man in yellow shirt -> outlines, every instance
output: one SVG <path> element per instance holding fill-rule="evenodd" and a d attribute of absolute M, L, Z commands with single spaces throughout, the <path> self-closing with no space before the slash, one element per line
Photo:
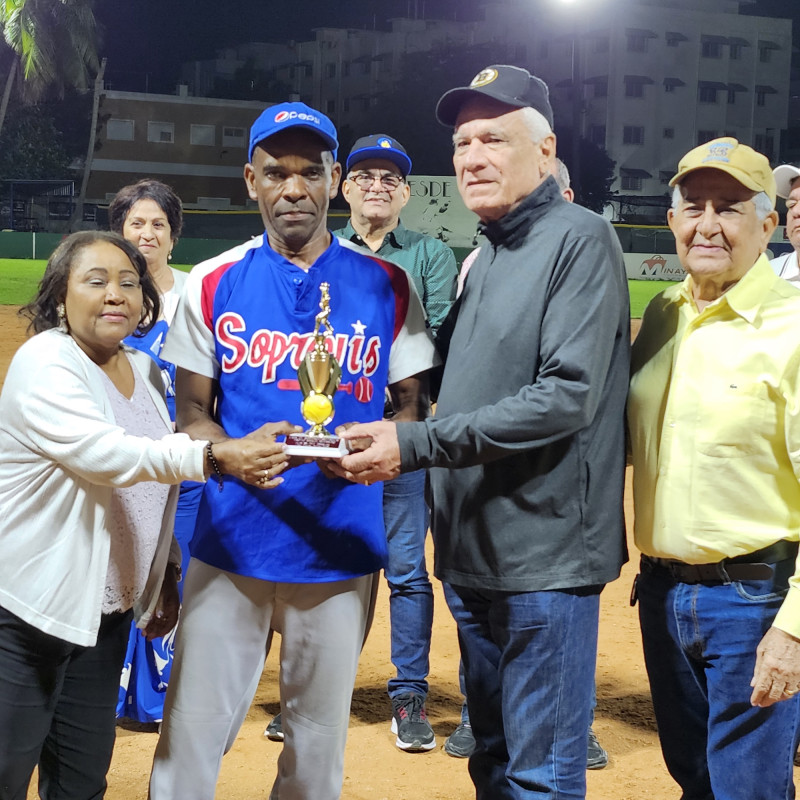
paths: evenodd
<path fill-rule="evenodd" d="M 763 251 L 777 223 L 775 181 L 766 157 L 731 138 L 713 140 L 689 152 L 679 163 L 668 220 L 687 279 L 657 296 L 648 307 L 633 352 L 628 412 L 634 468 L 635 539 L 643 555 L 637 586 L 645 657 L 664 757 L 671 774 L 681 786 L 684 800 L 770 800 L 793 797 L 792 762 L 800 711 L 800 585 L 796 563 L 800 530 L 800 338 L 797 334 L 800 291 L 775 276 Z"/>

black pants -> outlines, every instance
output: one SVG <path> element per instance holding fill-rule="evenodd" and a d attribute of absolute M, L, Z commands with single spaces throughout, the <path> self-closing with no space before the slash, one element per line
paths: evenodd
<path fill-rule="evenodd" d="M 34 766 L 39 765 L 39 796 L 45 800 L 95 800 L 104 796 L 115 736 L 115 712 L 121 673 L 132 616 L 131 611 L 103 616 L 97 642 L 94 647 L 80 647 L 44 633 L 0 607 L 0 800 L 25 800 Z"/>

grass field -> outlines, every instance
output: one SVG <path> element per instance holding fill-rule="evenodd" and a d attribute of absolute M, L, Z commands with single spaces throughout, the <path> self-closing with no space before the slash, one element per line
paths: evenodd
<path fill-rule="evenodd" d="M 0 259 L 0 305 L 22 305 L 30 301 L 35 293 L 46 264 L 45 260 Z M 631 318 L 639 318 L 650 299 L 660 291 L 669 286 L 670 282 L 656 281 L 628 281 L 631 300 Z M 173 265 L 180 269 L 189 269 L 184 265 Z"/>

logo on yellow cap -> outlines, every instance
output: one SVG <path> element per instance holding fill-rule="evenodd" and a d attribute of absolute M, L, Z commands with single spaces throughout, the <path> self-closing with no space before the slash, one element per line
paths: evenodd
<path fill-rule="evenodd" d="M 702 163 L 713 161 L 729 162 L 731 150 L 733 150 L 735 145 L 729 142 L 713 142 L 708 146 L 706 156 L 702 159 Z"/>
<path fill-rule="evenodd" d="M 488 84 L 495 80 L 498 76 L 497 70 L 490 68 L 486 68 L 476 75 L 469 87 L 480 87 Z"/>

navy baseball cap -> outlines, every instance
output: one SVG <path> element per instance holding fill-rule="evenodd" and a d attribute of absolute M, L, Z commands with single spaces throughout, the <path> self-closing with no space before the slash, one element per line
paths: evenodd
<path fill-rule="evenodd" d="M 533 108 L 544 116 L 552 128 L 553 124 L 553 113 L 549 98 L 549 90 L 546 83 L 523 68 L 507 65 L 493 65 L 484 69 L 475 76 L 469 86 L 452 89 L 445 93 L 438 102 L 436 109 L 437 120 L 444 125 L 454 127 L 461 108 L 467 101 L 475 97 L 486 96 L 516 108 L 529 107 Z"/>
<path fill-rule="evenodd" d="M 255 148 L 261 142 L 279 132 L 294 127 L 303 128 L 317 134 L 329 147 L 335 160 L 338 147 L 337 132 L 335 126 L 328 117 L 303 103 L 297 102 L 287 102 L 268 107 L 256 120 L 251 127 L 249 144 L 248 157 L 251 162 Z"/>
<path fill-rule="evenodd" d="M 350 171 L 353 165 L 368 159 L 382 159 L 390 162 L 397 166 L 403 176 L 407 176 L 411 170 L 412 163 L 403 146 L 394 138 L 384 134 L 375 134 L 359 138 L 353 146 L 346 162 L 346 171 Z"/>

